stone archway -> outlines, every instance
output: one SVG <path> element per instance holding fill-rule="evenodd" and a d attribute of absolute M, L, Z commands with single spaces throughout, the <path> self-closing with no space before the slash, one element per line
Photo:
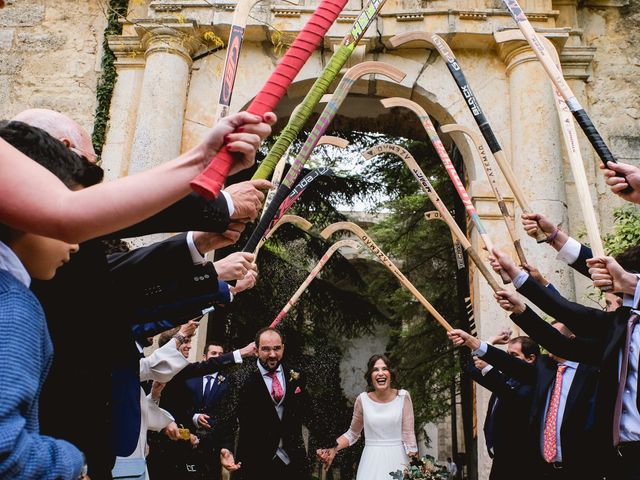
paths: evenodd
<path fill-rule="evenodd" d="M 534 209 L 545 212 L 557 222 L 568 223 L 562 143 L 549 82 L 530 49 L 522 41 L 510 18 L 489 0 L 463 0 L 451 1 L 390 0 L 351 60 L 351 65 L 363 60 L 387 61 L 408 74 L 400 86 L 380 78 L 357 81 L 340 113 L 347 116 L 370 111 L 371 116 L 381 115 L 382 108 L 368 106 L 377 97 L 399 96 L 412 99 L 424 107 L 439 124 L 459 123 L 476 129 L 472 117 L 441 59 L 422 45 L 411 45 L 398 50 L 390 50 L 388 40 L 393 34 L 416 30 L 440 32 L 452 47 L 505 150 Z M 224 38 L 231 18 L 227 4 L 216 5 L 214 9 L 196 2 L 188 5 L 156 1 L 143 22 L 109 41 L 118 58 L 119 77 L 113 97 L 111 127 L 103 154 L 104 165 L 112 177 L 134 172 L 170 158 L 196 144 L 211 123 L 218 92 L 224 54 L 216 53 L 192 59 L 199 47 L 195 40 L 210 30 Z M 247 30 L 247 39 L 242 51 L 231 109 L 237 112 L 253 98 L 276 64 L 282 46 L 274 33 L 281 32 L 293 37 L 313 9 L 313 3 L 296 7 L 277 2 L 259 7 Z M 465 160 L 471 196 L 496 245 L 507 249 L 507 234 L 474 148 L 464 136 L 454 138 Z M 290 88 L 277 113 L 286 118 L 321 71 L 361 3 L 353 1 L 326 38 L 323 49 L 315 53 Z M 578 39 L 558 21 L 551 0 L 533 0 L 522 2 L 533 20 L 562 52 L 565 47 L 575 55 L 568 59 L 572 73 L 588 65 L 588 54 L 572 61 L 580 47 Z M 496 306 L 486 282 L 475 273 L 472 284 L 475 316 L 480 336 L 489 336 L 509 321 Z M 527 238 L 522 239 L 529 258 L 568 296 L 574 295 L 573 278 L 568 272 L 556 269 L 552 254 Z M 486 410 L 487 395 L 479 395 L 477 410 L 481 417 Z M 563 5 L 561 21 L 576 9 L 575 5 Z M 481 466 L 490 463 L 483 448 L 479 448 Z M 477 232 L 471 229 L 472 244 L 480 248 Z M 577 83 L 584 79 L 579 73 L 569 79 Z M 517 218 L 520 209 L 508 197 Z M 176 22 L 171 12 L 179 12 L 182 21 Z M 506 182 L 501 181 L 503 191 L 508 192 Z M 479 446 L 484 442 L 479 428 Z"/>

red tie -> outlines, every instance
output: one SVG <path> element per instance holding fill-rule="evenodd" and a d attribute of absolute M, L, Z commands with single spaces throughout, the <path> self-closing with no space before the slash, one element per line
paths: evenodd
<path fill-rule="evenodd" d="M 622 353 L 622 358 L 620 368 L 619 382 L 615 406 L 613 424 L 613 441 L 615 447 L 620 443 L 620 425 L 623 401 L 624 393 L 628 374 L 629 354 L 630 344 L 634 326 L 637 322 L 639 318 L 637 314 L 632 314 L 628 322 L 627 326 L 625 347 Z"/>
<path fill-rule="evenodd" d="M 277 371 L 273 371 L 266 374 L 272 379 L 272 388 L 271 395 L 275 403 L 278 405 L 284 396 L 284 391 L 280 382 L 277 375 Z"/>
<path fill-rule="evenodd" d="M 543 457 L 547 463 L 551 462 L 557 455 L 557 441 L 556 437 L 557 431 L 557 419 L 560 402 L 563 373 L 567 367 L 564 365 L 558 365 L 556 375 L 554 388 L 550 399 L 545 421 L 543 441 Z"/>

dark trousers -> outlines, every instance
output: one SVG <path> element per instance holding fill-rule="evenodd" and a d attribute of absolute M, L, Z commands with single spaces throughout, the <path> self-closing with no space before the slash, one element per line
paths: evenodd
<path fill-rule="evenodd" d="M 607 480 L 640 480 L 640 442 L 629 442 L 627 443 L 622 443 L 616 450 L 616 452 L 612 462 L 612 466 L 611 470 L 606 477 Z"/>
<path fill-rule="evenodd" d="M 599 468 L 594 468 L 590 469 L 586 467 L 567 466 L 566 464 L 554 465 L 545 463 L 542 466 L 539 478 L 553 480 L 602 480 L 604 476 L 598 473 Z M 587 465 L 588 460 L 585 460 L 585 465 Z"/>
<path fill-rule="evenodd" d="M 235 475 L 231 478 L 235 479 L 239 477 L 243 480 L 303 480 L 308 478 L 308 475 L 302 474 L 299 468 L 292 464 L 286 465 L 277 455 L 274 459 L 261 467 L 259 472 L 253 471 L 246 471 L 242 472 L 242 467 L 238 472 L 239 475 Z"/>

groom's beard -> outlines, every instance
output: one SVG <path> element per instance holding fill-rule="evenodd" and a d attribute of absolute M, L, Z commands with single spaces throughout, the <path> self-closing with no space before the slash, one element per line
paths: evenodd
<path fill-rule="evenodd" d="M 277 368 L 281 365 L 281 361 L 277 361 L 277 362 L 275 365 L 275 367 L 271 368 L 264 362 L 260 359 L 259 358 L 259 362 L 262 367 L 266 370 L 270 372 L 277 370 Z"/>

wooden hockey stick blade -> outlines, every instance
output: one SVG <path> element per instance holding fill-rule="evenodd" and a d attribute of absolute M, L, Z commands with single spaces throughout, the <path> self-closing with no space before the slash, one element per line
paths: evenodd
<path fill-rule="evenodd" d="M 515 250 L 522 265 L 528 264 L 523 250 L 521 245 L 521 241 L 515 228 L 514 221 L 511 217 L 508 210 L 504 199 L 498 187 L 496 177 L 496 173 L 489 159 L 480 136 L 476 132 L 465 126 L 457 124 L 451 124 L 447 125 L 441 125 L 440 130 L 444 133 L 460 132 L 468 136 L 475 145 L 481 160 L 482 165 L 496 199 L 501 214 L 513 243 Z"/>
<path fill-rule="evenodd" d="M 317 143 L 317 146 L 322 145 L 331 145 L 343 149 L 349 145 L 349 141 L 336 136 L 324 135 L 319 140 Z"/>
<path fill-rule="evenodd" d="M 495 134 L 464 74 L 462 69 L 450 47 L 439 35 L 432 33 L 415 31 L 394 36 L 390 40 L 391 45 L 396 48 L 411 41 L 422 41 L 427 43 L 441 55 L 454 81 L 457 86 L 494 157 L 517 201 L 524 213 L 533 213 L 525 195 Z M 537 243 L 545 242 L 546 237 L 540 228 L 536 235 Z"/>
<path fill-rule="evenodd" d="M 330 246 L 306 278 L 293 295 L 287 302 L 283 308 L 272 322 L 269 328 L 274 328 L 279 325 L 290 309 L 296 304 L 298 300 L 313 280 L 335 252 L 339 249 L 345 247 L 349 247 L 354 248 L 357 252 L 360 248 L 360 245 L 352 239 L 345 239 L 336 242 Z"/>
<path fill-rule="evenodd" d="M 327 239 L 335 232 L 341 230 L 346 230 L 357 236 L 362 242 L 380 261 L 383 265 L 389 269 L 400 282 L 422 305 L 447 331 L 451 331 L 452 327 L 442 316 L 426 299 L 382 251 L 361 227 L 352 222 L 337 222 L 326 227 L 320 234 L 323 238 Z"/>
<path fill-rule="evenodd" d="M 267 233 L 260 241 L 257 246 L 254 252 L 256 259 L 261 248 L 266 242 L 275 232 L 281 226 L 285 224 L 291 224 L 302 230 L 306 232 L 312 228 L 312 224 L 307 220 L 299 216 L 295 215 L 291 215 L 287 214 L 282 217 Z"/>
<path fill-rule="evenodd" d="M 422 106 L 409 99 L 397 97 L 393 97 L 380 100 L 384 108 L 402 107 L 408 109 L 413 112 L 418 117 L 447 172 L 466 210 L 477 230 L 487 250 L 491 253 L 493 252 L 493 243 L 465 187 L 447 153 L 428 114 Z M 504 284 L 509 284 L 511 280 L 507 273 L 500 269 L 500 275 Z"/>
<path fill-rule="evenodd" d="M 494 292 L 502 290 L 490 271 L 480 257 L 458 225 L 447 208 L 444 204 L 424 173 L 419 166 L 412 155 L 404 148 L 398 145 L 390 144 L 379 144 L 360 154 L 366 159 L 370 159 L 382 153 L 388 153 L 395 154 L 403 160 L 420 186 L 440 213 L 452 232 L 461 244 L 464 250 L 474 262 L 476 266 Z"/>

